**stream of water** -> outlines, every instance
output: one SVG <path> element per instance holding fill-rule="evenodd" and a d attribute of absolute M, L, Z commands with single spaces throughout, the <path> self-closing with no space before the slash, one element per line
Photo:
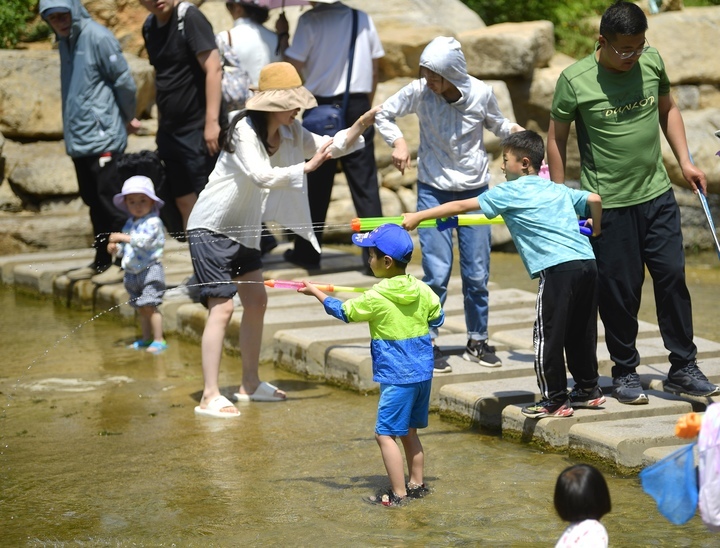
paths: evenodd
<path fill-rule="evenodd" d="M 377 396 L 363 396 L 292 375 L 266 364 L 261 367 L 261 377 L 289 392 L 288 402 L 238 404 L 243 416 L 236 420 L 199 419 L 192 414 L 202 387 L 199 346 L 171 338 L 168 352 L 156 357 L 124 348 L 134 338 L 136 328 L 36 299 L 20 296 L 6 287 L 0 291 L 0 347 L 4 350 L 0 372 L 0 525 L 1 546 L 238 546 L 314 546 L 486 546 L 553 546 L 565 526 L 553 511 L 552 496 L 557 473 L 574 462 L 561 454 L 546 453 L 452 424 L 432 414 L 429 428 L 420 434 L 426 453 L 426 479 L 433 492 L 429 497 L 395 510 L 368 505 L 362 499 L 388 484 L 373 433 Z M 642 492 L 638 480 L 606 471 L 614 509 L 603 519 L 613 546 L 717 546 L 720 538 L 707 532 L 697 516 L 684 526 L 673 526 L 658 514 L 653 500 Z M 502 266 L 523 275 L 518 258 L 493 257 L 495 272 L 505 287 L 517 287 Z M 230 390 L 240 374 L 239 358 L 224 357 L 221 385 Z M 717 298 L 718 282 L 707 296 Z M 716 267 L 705 269 L 714 280 Z"/>

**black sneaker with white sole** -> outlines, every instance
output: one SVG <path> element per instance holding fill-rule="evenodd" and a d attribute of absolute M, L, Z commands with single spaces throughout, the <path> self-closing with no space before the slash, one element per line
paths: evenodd
<path fill-rule="evenodd" d="M 470 339 L 468 342 L 463 357 L 466 361 L 474 362 L 486 367 L 500 367 L 502 364 L 501 360 L 495 355 L 495 347 L 488 345 L 486 340 L 479 341 Z"/>
<path fill-rule="evenodd" d="M 434 371 L 434 373 L 447 373 L 452 371 L 452 366 L 448 363 L 447 358 L 439 348 L 435 345 L 433 345 Z"/>
<path fill-rule="evenodd" d="M 644 392 L 640 380 L 639 376 L 635 371 L 613 378 L 614 389 L 612 394 L 620 403 L 634 405 L 647 404 L 649 400 L 647 396 Z"/>
<path fill-rule="evenodd" d="M 696 361 L 694 361 L 675 371 L 669 372 L 667 380 L 663 382 L 665 390 L 670 392 L 686 394 L 694 396 L 712 396 L 720 394 L 720 387 L 710 382 L 698 367 Z"/>

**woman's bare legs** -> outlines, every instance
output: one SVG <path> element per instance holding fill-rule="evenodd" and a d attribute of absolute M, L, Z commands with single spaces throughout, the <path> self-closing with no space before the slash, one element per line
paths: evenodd
<path fill-rule="evenodd" d="M 261 382 L 259 378 L 259 358 L 261 348 L 264 316 L 267 303 L 267 295 L 262 276 L 262 270 L 255 270 L 235 279 L 240 282 L 249 281 L 259 283 L 238 283 L 238 293 L 243 309 L 243 313 L 239 331 L 239 344 L 242 361 L 242 380 L 239 389 L 239 394 L 254 394 Z M 275 396 L 282 397 L 286 396 L 284 392 L 276 389 Z"/>
<path fill-rule="evenodd" d="M 233 312 L 233 303 L 232 298 L 225 298 L 209 297 L 208 302 L 208 318 L 203 332 L 201 345 L 202 351 L 202 365 L 204 381 L 204 387 L 200 407 L 205 408 L 212 399 L 220 395 L 219 384 L 219 371 L 225 333 Z M 232 414 L 239 414 L 235 406 L 228 406 L 220 410 Z"/>

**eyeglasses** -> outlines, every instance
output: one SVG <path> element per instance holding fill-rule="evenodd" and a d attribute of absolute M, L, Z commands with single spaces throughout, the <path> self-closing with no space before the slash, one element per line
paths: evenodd
<path fill-rule="evenodd" d="M 645 43 L 648 45 L 638 50 L 634 50 L 620 53 L 608 40 L 607 42 L 616 54 L 623 60 L 632 58 L 634 56 L 640 56 L 647 51 L 650 47 L 649 43 L 646 38 Z"/>

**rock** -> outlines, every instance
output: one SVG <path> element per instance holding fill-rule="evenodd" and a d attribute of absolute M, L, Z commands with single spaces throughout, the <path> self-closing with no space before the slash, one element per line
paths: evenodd
<path fill-rule="evenodd" d="M 482 79 L 502 79 L 516 77 L 529 78 L 535 68 L 547 66 L 554 53 L 554 25 L 548 21 L 534 21 L 519 23 L 504 23 L 459 33 L 458 37 L 468 62 L 468 73 Z"/>
<path fill-rule="evenodd" d="M 17 194 L 27 203 L 37 206 L 41 201 L 53 196 L 73 196 L 79 193 L 73 162 L 66 154 L 63 141 L 41 142 L 20 145 L 16 143 L 5 152 L 8 160 L 7 178 Z"/>
<path fill-rule="evenodd" d="M 572 58 L 557 52 L 551 59 L 548 67 L 538 68 L 533 71 L 531 79 L 517 78 L 510 79 L 507 84 L 518 123 L 526 127 L 532 120 L 545 134 L 548 129 L 550 117 L 550 110 L 557 80 L 564 69 L 576 61 Z"/>
<path fill-rule="evenodd" d="M 708 192 L 715 194 L 720 194 L 720 159 L 716 155 L 720 146 L 720 141 L 714 134 L 720 127 L 720 109 L 705 109 L 697 111 L 684 111 L 683 115 L 689 148 L 695 164 L 705 172 L 708 182 Z M 662 145 L 664 163 L 672 182 L 682 188 L 688 188 L 676 160 L 668 143 L 663 138 Z"/>
<path fill-rule="evenodd" d="M 720 24 L 720 10 L 716 7 L 694 7 L 676 11 L 669 11 L 652 16 L 649 20 L 649 28 L 646 34 L 649 44 L 657 48 L 662 56 L 672 85 L 685 84 L 720 84 L 720 64 L 717 60 L 717 52 L 709 45 L 717 43 L 718 28 Z"/>
<path fill-rule="evenodd" d="M 4 50 L 0 49 L 0 88 L 3 92 L 0 96 L 0 130 L 6 137 L 18 139 L 59 139 L 63 137 L 61 96 L 60 89 L 60 64 L 58 51 L 40 51 Z M 127 60 L 138 88 L 137 116 L 140 117 L 147 112 L 154 101 L 154 70 L 148 61 L 126 53 Z"/>

